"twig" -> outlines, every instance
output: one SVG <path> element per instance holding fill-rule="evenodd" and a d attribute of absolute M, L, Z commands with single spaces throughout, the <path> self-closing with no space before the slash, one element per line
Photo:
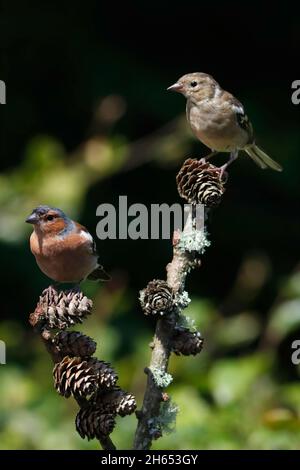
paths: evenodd
<path fill-rule="evenodd" d="M 116 450 L 116 448 L 111 439 L 109 436 L 105 436 L 107 437 L 99 438 L 99 441 L 101 445 L 103 450 Z"/>
<path fill-rule="evenodd" d="M 138 422 L 134 443 L 134 449 L 150 449 L 153 440 L 161 437 L 162 433 L 166 428 L 166 422 L 173 414 L 170 409 L 161 406 L 165 399 L 164 389 L 170 382 L 171 376 L 167 374 L 169 359 L 171 352 L 184 355 L 197 354 L 201 351 L 203 341 L 199 332 L 193 332 L 186 328 L 180 342 L 176 344 L 176 335 L 181 325 L 176 323 L 181 312 L 187 305 L 188 296 L 184 290 L 187 274 L 191 269 L 200 265 L 200 256 L 210 244 L 207 239 L 204 224 L 206 212 L 212 207 L 218 205 L 225 190 L 222 170 L 204 161 L 190 158 L 185 161 L 176 178 L 178 192 L 180 196 L 192 205 L 183 232 L 175 231 L 173 235 L 173 259 L 167 266 L 167 286 L 175 295 L 174 307 L 166 312 L 160 309 L 168 298 L 166 289 L 163 285 L 164 281 L 151 281 L 141 293 L 141 304 L 145 314 L 159 314 L 163 315 L 157 322 L 152 348 L 152 354 L 149 366 L 146 370 L 147 374 L 147 383 L 142 408 L 137 414 Z M 154 296 L 155 289 L 161 285 L 162 292 Z M 197 208 L 200 203 L 205 211 L 197 213 Z"/>
<path fill-rule="evenodd" d="M 155 435 L 155 429 L 151 429 L 150 423 L 153 418 L 159 416 L 160 410 L 160 406 L 163 400 L 163 389 L 157 385 L 150 370 L 159 370 L 163 373 L 167 372 L 171 348 L 171 343 L 178 314 L 180 309 L 176 313 L 169 316 L 167 320 L 163 318 L 158 320 L 152 345 L 152 352 L 150 366 L 145 371 L 147 374 L 147 383 L 141 411 L 137 412 L 138 422 L 134 443 L 134 449 L 143 450 L 151 448 L 153 439 L 160 437 L 160 435 Z M 176 294 L 184 291 L 186 276 L 190 269 L 195 263 L 195 252 L 184 251 L 179 247 L 180 235 L 180 231 L 175 231 L 173 237 L 173 259 L 167 266 L 167 282 Z"/>
<path fill-rule="evenodd" d="M 51 330 L 47 326 L 45 320 L 40 321 L 40 315 L 43 313 L 40 307 L 38 306 L 35 311 L 30 317 L 30 322 L 34 329 L 40 336 L 54 364 L 60 363 L 61 359 L 61 353 L 57 346 L 53 340 L 54 336 Z M 103 450 L 116 450 L 116 448 L 109 436 L 109 435 L 100 435 L 95 436 L 99 442 Z M 89 405 L 89 400 L 84 397 L 74 393 L 73 396 L 80 408 L 81 409 L 86 409 Z"/>

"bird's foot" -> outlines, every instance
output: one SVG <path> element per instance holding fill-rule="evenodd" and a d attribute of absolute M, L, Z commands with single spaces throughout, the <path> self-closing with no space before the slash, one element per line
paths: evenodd
<path fill-rule="evenodd" d="M 79 292 L 81 291 L 80 284 L 81 281 L 79 282 L 73 286 L 71 290 L 78 293 Z"/>
<path fill-rule="evenodd" d="M 230 157 L 227 163 L 226 163 L 220 167 L 220 175 L 221 179 L 227 179 L 227 175 L 226 171 L 230 164 L 231 166 L 232 162 L 236 160 L 238 156 L 238 150 L 237 150 L 230 153 Z"/>
<path fill-rule="evenodd" d="M 57 282 L 55 282 L 49 286 L 49 290 L 51 291 L 58 292 L 58 291 L 60 288 L 60 284 Z"/>
<path fill-rule="evenodd" d="M 218 151 L 212 150 L 208 155 L 204 157 L 206 161 L 210 159 L 219 153 Z"/>
<path fill-rule="evenodd" d="M 207 155 L 206 156 L 201 158 L 201 159 L 198 161 L 202 164 L 206 163 L 208 160 L 220 152 L 214 151 L 213 151 Z"/>
<path fill-rule="evenodd" d="M 219 168 L 220 172 L 220 179 L 226 181 L 227 181 L 228 177 L 228 172 L 227 174 L 226 170 L 228 166 L 228 163 L 227 163 L 223 165 Z"/>

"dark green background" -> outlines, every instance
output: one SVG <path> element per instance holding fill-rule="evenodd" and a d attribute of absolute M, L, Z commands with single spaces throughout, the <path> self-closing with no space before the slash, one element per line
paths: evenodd
<path fill-rule="evenodd" d="M 299 369 L 291 363 L 291 342 L 300 337 L 299 214 L 299 108 L 291 103 L 291 83 L 298 78 L 299 46 L 299 9 L 293 5 L 283 6 L 234 2 L 153 2 L 149 5 L 136 2 L 106 4 L 100 1 L 46 2 L 2 1 L 0 9 L 0 77 L 7 85 L 7 104 L 0 107 L 0 219 L 1 307 L 0 338 L 7 343 L 7 365 L 0 368 L 0 448 L 96 448 L 96 443 L 83 443 L 72 428 L 76 405 L 57 396 L 52 388 L 50 360 L 27 323 L 27 316 L 33 309 L 41 291 L 49 282 L 38 269 L 28 247 L 29 228 L 25 226 L 24 219 L 36 204 L 45 203 L 59 206 L 94 232 L 97 222 L 96 207 L 103 202 L 116 203 L 119 195 L 126 194 L 130 203 L 180 202 L 174 179 L 185 156 L 204 156 L 207 149 L 191 137 L 183 116 L 185 104 L 183 97 L 166 92 L 166 88 L 185 72 L 202 71 L 212 74 L 222 86 L 235 94 L 244 104 L 256 131 L 258 143 L 285 168 L 283 173 L 263 172 L 243 155 L 231 168 L 226 192 L 221 206 L 211 214 L 208 227 L 212 244 L 203 257 L 203 266 L 189 277 L 188 288 L 192 301 L 187 314 L 193 318 L 206 339 L 204 352 L 197 358 L 175 358 L 170 362 L 174 381 L 169 390 L 181 409 L 176 431 L 154 445 L 163 448 L 298 448 L 300 431 L 300 396 Z M 106 287 L 87 282 L 82 288 L 94 298 L 96 314 L 83 325 L 82 330 L 98 340 L 98 357 L 112 361 L 120 375 L 120 384 L 136 394 L 140 405 L 145 381 L 142 371 L 149 359 L 148 346 L 155 324 L 142 316 L 137 300 L 138 292 L 151 278 L 164 278 L 164 268 L 171 255 L 170 241 L 107 241 L 97 243 L 102 261 L 114 278 Z M 120 421 L 114 435 L 117 445 L 129 448 L 135 422 L 131 416 Z M 107 112 L 116 109 L 116 118 L 108 123 Z M 226 156 L 219 155 L 214 162 L 222 164 Z"/>

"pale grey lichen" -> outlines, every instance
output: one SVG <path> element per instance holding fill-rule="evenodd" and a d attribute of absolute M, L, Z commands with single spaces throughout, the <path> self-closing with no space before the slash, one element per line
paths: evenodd
<path fill-rule="evenodd" d="M 178 293 L 176 294 L 174 303 L 180 310 L 184 309 L 188 306 L 191 301 L 191 300 L 187 291 L 182 291 L 184 292 Z"/>
<path fill-rule="evenodd" d="M 159 417 L 160 423 L 161 428 L 164 433 L 169 434 L 175 430 L 176 424 L 176 418 L 179 411 L 179 406 L 175 403 L 174 403 L 171 399 L 167 401 L 162 403 L 160 409 L 160 413 Z"/>
<path fill-rule="evenodd" d="M 144 289 L 140 291 L 139 294 L 139 299 L 141 304 L 145 303 L 144 302 L 145 294 L 145 289 Z"/>
<path fill-rule="evenodd" d="M 179 411 L 179 407 L 171 399 L 165 402 L 160 405 L 160 409 L 159 416 L 151 418 L 147 421 L 149 432 L 149 434 L 155 438 L 156 436 L 160 436 L 164 433 L 165 434 L 169 434 L 175 431 L 176 425 L 176 418 Z"/>
<path fill-rule="evenodd" d="M 178 317 L 177 324 L 178 326 L 189 329 L 191 331 L 197 331 L 197 327 L 195 321 L 195 320 L 188 316 L 181 314 Z"/>
<path fill-rule="evenodd" d="M 178 246 L 181 251 L 196 252 L 203 254 L 208 246 L 210 246 L 210 242 L 207 237 L 207 232 L 203 231 L 192 230 L 192 231 L 182 233 L 180 239 Z"/>
<path fill-rule="evenodd" d="M 161 369 L 152 367 L 151 366 L 150 370 L 152 374 L 155 384 L 160 388 L 164 388 L 168 387 L 173 380 L 173 379 L 172 375 L 166 372 L 163 372 Z"/>

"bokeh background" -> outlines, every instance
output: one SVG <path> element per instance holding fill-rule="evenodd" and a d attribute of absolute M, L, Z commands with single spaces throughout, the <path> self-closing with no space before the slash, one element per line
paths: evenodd
<path fill-rule="evenodd" d="M 262 2 L 202 1 L 144 2 L 132 1 L 122 4 L 91 0 L 24 2 L 2 0 L 0 8 L 0 77 L 7 85 L 7 104 L 0 107 L 0 219 L 1 299 L 0 338 L 7 344 L 7 365 L 0 365 L 0 449 L 95 449 L 99 443 L 82 441 L 74 429 L 76 406 L 73 401 L 62 398 L 53 390 L 50 359 L 28 324 L 28 315 L 34 308 L 39 295 L 50 282 L 38 269 L 28 247 L 29 228 L 23 220 L 36 204 L 45 203 L 60 207 L 95 233 L 97 221 L 96 208 L 102 202 L 117 203 L 119 195 L 127 195 L 129 203 L 180 202 L 175 183 L 175 176 L 185 156 L 203 156 L 207 149 L 193 138 L 185 122 L 183 97 L 166 92 L 166 88 L 185 72 L 202 71 L 210 73 L 243 102 L 255 126 L 258 143 L 285 167 L 283 173 L 263 172 L 243 156 L 232 166 L 226 193 L 220 207 L 211 214 L 208 229 L 212 243 L 204 257 L 201 269 L 192 273 L 187 285 L 192 301 L 185 314 L 193 319 L 205 338 L 205 347 L 201 355 L 194 358 L 172 357 L 170 367 L 174 380 L 168 391 L 180 408 L 176 431 L 153 443 L 155 449 L 295 449 L 300 447 L 300 367 L 291 363 L 292 341 L 300 339 L 299 204 L 300 188 L 299 181 L 300 163 L 299 108 L 291 103 L 291 82 L 297 78 L 296 69 L 299 59 L 299 9 L 296 4 L 268 7 Z M 82 288 L 95 302 L 94 314 L 79 329 L 97 340 L 99 357 L 112 362 L 119 374 L 121 386 L 136 394 L 140 407 L 145 384 L 143 369 L 149 361 L 149 345 L 155 324 L 142 315 L 137 299 L 139 290 L 152 278 L 164 278 L 166 265 L 172 254 L 169 240 L 107 240 L 98 243 L 103 263 L 113 276 L 112 282 L 102 286 L 87 281 Z M 119 420 L 112 437 L 119 448 L 130 448 L 136 423 L 132 416 Z M 225 155 L 216 158 L 223 164 Z"/>

